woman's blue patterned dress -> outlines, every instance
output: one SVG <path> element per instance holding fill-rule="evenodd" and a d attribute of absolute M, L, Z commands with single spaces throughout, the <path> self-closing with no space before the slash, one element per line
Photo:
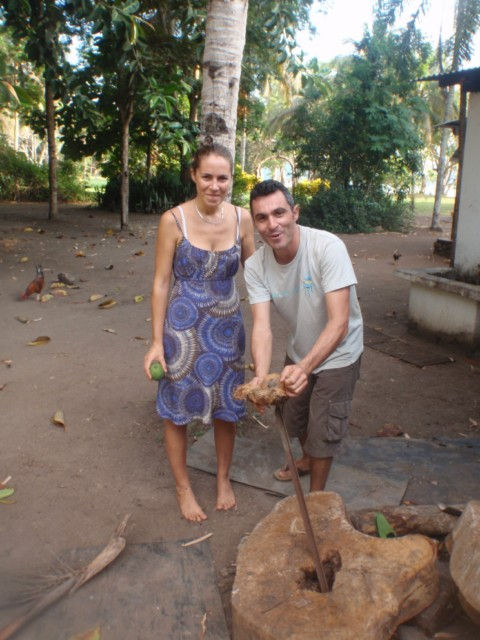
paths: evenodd
<path fill-rule="evenodd" d="M 213 252 L 196 247 L 188 241 L 183 212 L 180 208 L 183 226 L 183 238 L 176 249 L 173 262 L 174 283 L 167 308 L 163 334 L 164 353 L 168 369 L 166 376 L 159 382 L 157 401 L 157 413 L 178 425 L 184 425 L 197 418 L 207 425 L 215 418 L 234 423 L 245 414 L 244 403 L 233 400 L 232 393 L 235 387 L 244 382 L 244 367 L 245 335 L 238 293 L 234 279 L 239 266 L 241 250 L 238 229 L 236 242 L 230 249 Z"/>

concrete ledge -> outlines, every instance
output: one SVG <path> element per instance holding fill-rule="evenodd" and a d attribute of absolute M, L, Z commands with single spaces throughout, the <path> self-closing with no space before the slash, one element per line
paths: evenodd
<path fill-rule="evenodd" d="M 427 287 L 440 289 L 460 296 L 469 298 L 476 301 L 480 301 L 480 286 L 467 283 L 461 281 L 448 278 L 447 274 L 451 273 L 453 269 L 446 267 L 427 269 L 397 269 L 394 275 L 414 283 Z"/>
<path fill-rule="evenodd" d="M 453 273 L 451 268 L 437 268 L 435 269 L 400 269 L 395 272 L 397 276 L 410 281 L 409 304 L 408 316 L 409 320 L 409 326 L 413 331 L 465 345 L 470 348 L 477 348 L 480 344 L 480 286 L 467 283 L 457 280 L 450 279 L 445 275 Z"/>

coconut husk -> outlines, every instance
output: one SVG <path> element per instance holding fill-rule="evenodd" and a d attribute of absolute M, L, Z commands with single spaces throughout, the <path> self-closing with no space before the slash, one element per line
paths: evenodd
<path fill-rule="evenodd" d="M 263 406 L 276 404 L 287 397 L 284 385 L 280 380 L 280 374 L 273 373 L 268 375 L 259 382 L 253 381 L 239 386 L 234 390 L 233 397 L 237 400 L 247 400 L 257 405 Z"/>

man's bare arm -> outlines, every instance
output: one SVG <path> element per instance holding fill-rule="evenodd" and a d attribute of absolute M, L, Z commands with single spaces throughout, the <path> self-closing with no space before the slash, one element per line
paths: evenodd
<path fill-rule="evenodd" d="M 295 396 L 302 392 L 307 383 L 308 375 L 326 359 L 337 347 L 347 334 L 348 328 L 350 304 L 350 287 L 346 287 L 325 294 L 328 321 L 324 329 L 307 355 L 297 363 L 284 368 L 281 375 L 281 381 L 285 383 L 288 395 Z"/>
<path fill-rule="evenodd" d="M 253 322 L 251 341 L 251 352 L 255 370 L 255 377 L 261 379 L 270 372 L 272 353 L 272 335 L 270 319 L 270 301 L 251 304 L 251 310 Z"/>

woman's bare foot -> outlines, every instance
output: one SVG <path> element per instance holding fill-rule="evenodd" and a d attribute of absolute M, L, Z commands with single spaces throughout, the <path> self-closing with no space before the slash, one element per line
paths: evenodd
<path fill-rule="evenodd" d="M 223 479 L 217 477 L 217 497 L 216 510 L 228 510 L 236 506 L 236 501 L 234 493 L 229 478 Z"/>
<path fill-rule="evenodd" d="M 194 522 L 201 522 L 207 519 L 207 516 L 198 504 L 191 488 L 187 487 L 182 488 L 178 487 L 176 489 L 177 499 L 182 516 L 187 520 Z"/>

